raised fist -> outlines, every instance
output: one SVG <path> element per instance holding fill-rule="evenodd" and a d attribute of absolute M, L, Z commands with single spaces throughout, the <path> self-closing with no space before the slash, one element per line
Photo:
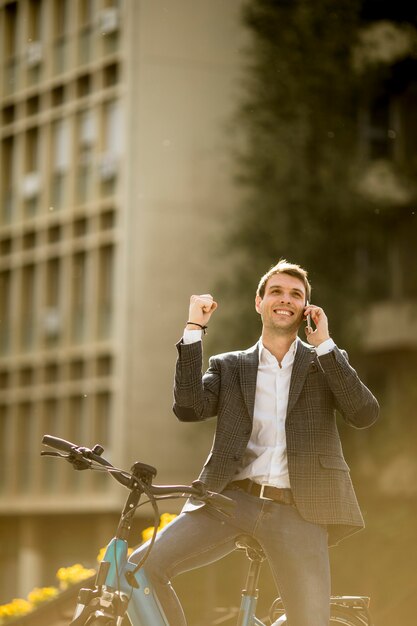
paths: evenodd
<path fill-rule="evenodd" d="M 210 294 L 204 294 L 200 295 L 191 295 L 188 317 L 189 323 L 195 322 L 197 325 L 206 326 L 212 314 L 216 309 L 218 305 Z M 195 328 L 191 324 L 187 325 L 190 329 Z"/>

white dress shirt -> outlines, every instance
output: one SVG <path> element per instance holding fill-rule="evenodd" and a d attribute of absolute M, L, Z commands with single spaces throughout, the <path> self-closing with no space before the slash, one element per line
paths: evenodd
<path fill-rule="evenodd" d="M 290 488 L 290 483 L 288 471 L 286 437 L 285 425 L 291 377 L 297 346 L 300 340 L 297 336 L 280 364 L 274 355 L 263 346 L 261 338 L 259 342 L 259 359 L 252 431 L 241 465 L 234 478 L 236 480 L 249 479 L 259 484 L 270 485 L 282 488 Z M 201 339 L 202 334 L 200 330 L 189 330 L 185 329 L 183 337 L 184 343 L 192 343 Z M 331 351 L 335 345 L 332 339 L 328 339 L 316 348 L 318 356 Z"/>
<path fill-rule="evenodd" d="M 291 377 L 298 338 L 292 344 L 282 360 L 281 367 L 276 358 L 263 345 L 259 339 L 259 359 L 252 431 L 250 439 L 242 461 L 242 465 L 235 477 L 236 481 L 249 478 L 254 482 L 284 488 L 290 488 L 287 462 L 285 425 Z"/>

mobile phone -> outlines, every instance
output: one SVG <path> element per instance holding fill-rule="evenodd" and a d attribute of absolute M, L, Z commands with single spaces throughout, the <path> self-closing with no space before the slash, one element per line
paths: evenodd
<path fill-rule="evenodd" d="M 306 317 L 307 327 L 310 330 L 312 328 L 311 323 L 311 316 L 309 313 Z M 309 302 L 307 299 L 306 304 L 306 306 L 309 306 Z"/>

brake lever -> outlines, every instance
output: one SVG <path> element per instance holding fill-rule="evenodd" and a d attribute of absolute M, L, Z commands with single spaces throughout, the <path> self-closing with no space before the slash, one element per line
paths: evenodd
<path fill-rule="evenodd" d="M 58 452 L 48 451 L 41 451 L 40 455 L 43 456 L 58 457 L 67 459 L 68 457 L 68 455 L 66 454 L 62 454 Z"/>
<path fill-rule="evenodd" d="M 73 466 L 75 470 L 85 470 L 91 468 L 92 462 L 84 457 L 83 454 L 76 449 L 75 449 L 68 454 L 62 454 L 58 452 L 52 451 L 41 451 L 41 456 L 46 456 L 63 458 L 69 462 Z"/>

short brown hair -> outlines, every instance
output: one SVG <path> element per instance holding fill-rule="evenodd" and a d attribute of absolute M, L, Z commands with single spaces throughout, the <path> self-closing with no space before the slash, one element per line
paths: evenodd
<path fill-rule="evenodd" d="M 311 294 L 311 286 L 308 280 L 308 276 L 307 271 L 297 264 L 289 263 L 285 259 L 281 259 L 278 263 L 270 268 L 262 277 L 259 282 L 256 294 L 262 298 L 264 297 L 266 285 L 271 276 L 282 273 L 290 275 L 299 279 L 304 284 L 306 292 L 306 300 L 310 300 Z"/>

